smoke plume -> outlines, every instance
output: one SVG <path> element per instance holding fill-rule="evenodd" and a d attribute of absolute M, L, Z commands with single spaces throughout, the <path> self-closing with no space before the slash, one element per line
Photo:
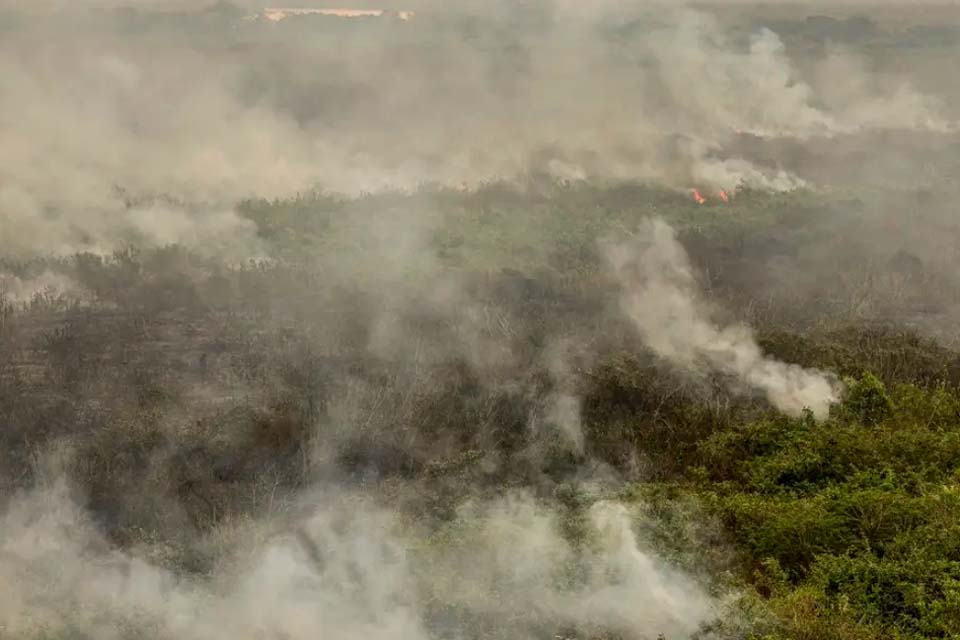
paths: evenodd
<path fill-rule="evenodd" d="M 762 392 L 774 407 L 796 416 L 808 408 L 818 418 L 826 418 L 830 405 L 839 398 L 839 386 L 824 373 L 777 361 L 765 356 L 747 326 L 737 324 L 722 326 L 711 320 L 712 310 L 700 293 L 690 261 L 673 228 L 658 218 L 644 221 L 631 241 L 609 245 L 607 257 L 623 289 L 622 306 L 648 346 L 658 355 L 683 368 L 699 372 L 715 372 L 733 376 L 748 387 Z"/>

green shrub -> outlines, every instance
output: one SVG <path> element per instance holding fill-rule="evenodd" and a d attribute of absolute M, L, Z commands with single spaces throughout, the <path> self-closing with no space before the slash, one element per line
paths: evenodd
<path fill-rule="evenodd" d="M 848 395 L 845 401 L 844 406 L 865 425 L 872 426 L 878 424 L 891 415 L 893 411 L 893 405 L 883 383 L 871 373 L 867 372 L 848 389 Z"/>

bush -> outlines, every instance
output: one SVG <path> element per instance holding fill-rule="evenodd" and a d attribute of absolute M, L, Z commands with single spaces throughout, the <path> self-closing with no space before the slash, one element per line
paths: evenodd
<path fill-rule="evenodd" d="M 870 426 L 876 425 L 886 419 L 893 412 L 893 405 L 882 382 L 876 376 L 868 372 L 849 388 L 845 406 L 852 414 L 864 424 Z"/>

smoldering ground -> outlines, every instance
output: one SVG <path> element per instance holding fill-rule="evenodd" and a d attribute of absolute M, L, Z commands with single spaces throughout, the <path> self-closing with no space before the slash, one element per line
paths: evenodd
<path fill-rule="evenodd" d="M 789 206 L 799 187 L 818 185 L 821 165 L 775 146 L 738 150 L 736 129 L 808 148 L 817 141 L 866 139 L 889 127 L 944 137 L 952 125 L 932 97 L 889 74 L 831 58 L 806 77 L 777 33 L 757 28 L 740 40 L 704 11 L 636 5 L 559 2 L 527 7 L 419 4 L 417 19 L 403 23 L 303 18 L 268 25 L 222 4 L 216 11 L 164 14 L 61 12 L 8 14 L 0 46 L 0 223 L 4 232 L 0 309 L 4 510 L 0 563 L 0 629 L 11 636 L 162 637 L 312 637 L 318 634 L 388 638 L 688 637 L 719 615 L 731 594 L 713 566 L 677 566 L 637 532 L 654 525 L 616 494 L 623 482 L 657 475 L 700 434 L 671 432 L 693 405 L 697 429 L 776 408 L 795 414 L 808 406 L 822 419 L 839 392 L 828 375 L 765 356 L 747 327 L 714 317 L 710 256 L 685 249 L 665 223 L 630 220 L 641 242 L 597 245 L 606 212 L 638 199 L 649 209 L 691 209 L 699 222 L 719 209 L 695 207 L 682 188 L 746 188 L 733 201 Z M 808 256 L 785 266 L 763 284 L 775 288 L 817 259 Z M 796 246 L 814 246 L 837 227 L 825 225 Z M 633 445 L 667 431 L 660 452 Z M 644 429 L 615 442 L 628 418 Z M 721 283 L 743 295 L 753 290 L 735 277 Z M 881 182 L 889 166 L 863 172 Z"/>

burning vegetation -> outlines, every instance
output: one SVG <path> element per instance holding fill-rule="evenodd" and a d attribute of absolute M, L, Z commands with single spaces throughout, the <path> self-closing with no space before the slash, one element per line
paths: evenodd
<path fill-rule="evenodd" d="M 694 188 L 689 191 L 693 200 L 693 201 L 700 205 L 707 204 L 708 200 L 700 189 Z M 723 189 L 716 190 L 716 200 L 724 204 L 729 204 L 731 201 L 731 196 L 727 191 Z"/>
<path fill-rule="evenodd" d="M 266 8 L 261 13 L 255 14 L 253 18 L 261 18 L 275 23 L 292 17 L 313 16 L 325 16 L 341 18 L 394 18 L 401 21 L 409 21 L 415 16 L 415 12 L 406 10 L 365 9 L 348 8 Z"/>

